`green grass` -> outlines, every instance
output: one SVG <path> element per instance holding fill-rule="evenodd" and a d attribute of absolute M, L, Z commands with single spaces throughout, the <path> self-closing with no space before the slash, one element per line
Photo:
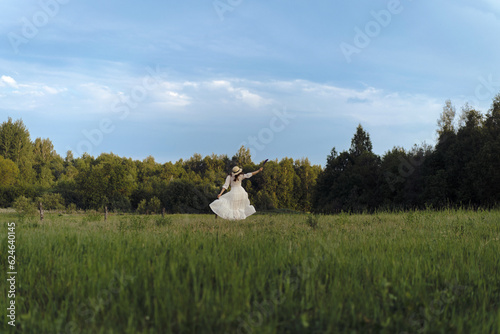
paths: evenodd
<path fill-rule="evenodd" d="M 16 221 L 16 258 L 17 262 L 16 329 L 6 324 L 7 284 L 0 284 L 1 332 L 38 333 L 398 333 L 500 333 L 500 211 L 423 211 L 417 212 L 364 215 L 311 216 L 306 214 L 256 215 L 244 221 L 231 222 L 205 215 L 139 216 L 110 216 L 107 222 L 97 216 L 69 215 L 46 215 L 43 224 L 32 218 L 19 219 L 13 214 L 3 214 L 0 238 L 0 269 L 7 273 L 7 222 Z"/>

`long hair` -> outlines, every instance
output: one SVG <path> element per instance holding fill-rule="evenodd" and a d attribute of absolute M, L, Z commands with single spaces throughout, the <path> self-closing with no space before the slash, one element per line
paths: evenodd
<path fill-rule="evenodd" d="M 234 176 L 234 181 L 236 182 L 238 177 L 242 174 L 242 171 L 239 172 L 239 173 Z"/>

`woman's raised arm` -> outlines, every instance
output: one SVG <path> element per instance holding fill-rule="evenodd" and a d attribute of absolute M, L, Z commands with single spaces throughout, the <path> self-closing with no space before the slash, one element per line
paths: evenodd
<path fill-rule="evenodd" d="M 259 168 L 259 170 L 252 172 L 252 176 L 262 171 L 263 169 L 263 167 Z"/>

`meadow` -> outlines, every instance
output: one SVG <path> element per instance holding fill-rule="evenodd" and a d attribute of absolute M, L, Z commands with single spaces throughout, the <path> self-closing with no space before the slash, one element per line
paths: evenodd
<path fill-rule="evenodd" d="M 1 215 L 0 258 L 2 277 L 7 273 L 7 222 L 16 222 L 16 264 L 17 268 L 16 307 L 16 328 L 7 325 L 7 285 L 4 278 L 0 288 L 2 317 L 0 332 L 5 333 L 367 333 L 500 333 L 500 211 L 431 210 L 394 213 L 318 216 L 306 214 L 257 214 L 243 221 L 229 222 L 210 215 L 110 215 L 106 223 L 100 214 L 46 214 L 42 223 L 35 217 L 23 217 L 5 213 Z"/>

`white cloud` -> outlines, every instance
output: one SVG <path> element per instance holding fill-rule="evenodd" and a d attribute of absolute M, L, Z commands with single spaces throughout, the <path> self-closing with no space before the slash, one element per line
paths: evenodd
<path fill-rule="evenodd" d="M 114 90 L 108 86 L 98 83 L 90 82 L 88 83 L 80 84 L 72 95 L 77 99 L 73 102 L 76 108 L 75 113 L 106 113 L 112 111 L 112 106 L 118 102 L 122 93 Z"/>
<path fill-rule="evenodd" d="M 143 116 L 148 115 L 147 107 L 151 108 L 151 115 L 173 110 L 185 112 L 176 114 L 168 113 L 172 117 L 202 116 L 213 117 L 223 116 L 236 111 L 243 116 L 252 111 L 254 115 L 266 117 L 273 108 L 280 106 L 285 106 L 290 110 L 305 117 L 314 117 L 318 119 L 330 120 L 337 118 L 350 119 L 369 125 L 391 125 L 434 124 L 442 108 L 443 101 L 423 95 L 387 91 L 379 88 L 368 86 L 359 89 L 349 88 L 303 80 L 277 81 L 252 81 L 241 79 L 226 79 L 222 80 L 179 82 L 172 81 L 162 83 L 150 96 L 150 100 L 140 109 Z"/>
<path fill-rule="evenodd" d="M 45 83 L 33 82 L 20 82 L 9 76 L 4 75 L 0 77 L 0 87 L 3 88 L 1 93 L 2 101 L 2 106 L 5 110 L 20 111 L 35 111 L 40 112 L 48 107 L 52 108 L 54 104 L 60 97 L 60 93 L 66 92 L 68 90 L 63 87 L 57 87 Z"/>
<path fill-rule="evenodd" d="M 53 95 L 58 94 L 67 90 L 66 88 L 57 88 L 50 86 L 46 84 L 33 82 L 29 83 L 19 83 L 12 77 L 4 75 L 0 77 L 0 87 L 5 87 L 7 86 L 16 89 L 9 93 L 13 95 L 24 96 L 32 96 L 39 97 L 44 96 L 47 94 Z"/>
<path fill-rule="evenodd" d="M 244 104 L 253 108 L 261 108 L 271 104 L 274 102 L 270 99 L 266 99 L 255 92 L 250 91 L 252 88 L 241 86 L 248 85 L 253 85 L 256 83 L 249 82 L 242 80 L 233 80 L 234 82 L 226 80 L 215 80 L 205 84 L 210 89 L 221 89 L 226 91 L 229 95 L 225 94 L 220 96 L 221 101 L 234 101 L 234 100 L 243 102 Z M 262 85 L 262 83 L 258 83 L 258 85 Z M 240 86 L 236 86 L 237 83 Z"/>
<path fill-rule="evenodd" d="M 330 119 L 338 117 L 356 119 L 354 120 L 372 125 L 418 124 L 434 124 L 443 102 L 424 95 L 399 93 L 386 91 L 375 87 L 365 87 L 361 89 L 348 88 L 302 80 L 295 80 L 291 81 L 259 82 L 239 82 L 243 87 L 245 84 L 252 85 L 253 90 L 273 92 L 272 100 L 277 104 L 286 106 L 290 109 L 307 117 L 314 117 L 326 119 Z M 219 81 L 218 85 L 231 87 L 228 83 Z"/>
<path fill-rule="evenodd" d="M 215 80 L 211 82 L 211 85 L 217 88 L 222 87 L 222 88 L 231 89 L 231 83 L 229 81 L 223 80 Z"/>
<path fill-rule="evenodd" d="M 318 83 L 305 80 L 255 81 L 241 79 L 189 80 L 177 80 L 162 81 L 150 88 L 142 86 L 143 80 L 136 78 L 123 78 L 120 86 L 115 82 L 88 82 L 71 85 L 66 88 L 56 86 L 50 83 L 18 83 L 12 78 L 2 75 L 0 83 L 6 86 L 17 85 L 17 91 L 3 92 L 5 105 L 14 106 L 16 110 L 44 110 L 49 103 L 53 106 L 49 112 L 66 112 L 70 109 L 74 114 L 112 113 L 116 104 L 129 102 L 130 112 L 144 118 L 154 118 L 160 115 L 187 120 L 221 117 L 237 111 L 242 117 L 250 112 L 257 117 L 267 117 L 274 107 L 284 106 L 295 114 L 320 120 L 349 119 L 368 125 L 391 125 L 434 124 L 442 108 L 444 102 L 424 95 L 408 94 L 367 86 L 356 89 L 330 84 Z M 145 92 L 144 98 L 134 100 L 133 92 Z"/>
<path fill-rule="evenodd" d="M 81 86 L 82 91 L 86 92 L 88 96 L 96 99 L 101 101 L 104 100 L 109 100 L 113 98 L 116 98 L 116 94 L 114 94 L 108 86 L 95 83 L 87 83 L 79 85 Z"/>
<path fill-rule="evenodd" d="M 16 89 L 18 88 L 18 84 L 17 84 L 16 80 L 9 76 L 2 75 L 0 79 L 0 84 L 6 84 L 11 87 Z"/>
<path fill-rule="evenodd" d="M 185 94 L 183 94 L 173 91 L 166 90 L 166 91 L 159 92 L 154 95 L 152 104 L 157 107 L 163 108 L 167 108 L 169 109 L 173 107 L 183 107 L 187 106 L 191 104 L 191 100 L 189 96 Z"/>
<path fill-rule="evenodd" d="M 64 92 L 68 90 L 65 88 L 59 89 L 45 85 L 45 86 L 42 87 L 45 92 L 52 95 L 58 94 Z"/>
<path fill-rule="evenodd" d="M 249 91 L 245 89 L 242 89 L 238 90 L 237 95 L 236 97 L 245 103 L 255 108 L 258 108 L 263 106 L 267 104 L 269 104 L 270 103 L 260 96 Z"/>
<path fill-rule="evenodd" d="M 199 83 L 188 81 L 187 81 L 183 83 L 183 86 L 186 87 L 198 88 L 199 87 Z"/>

